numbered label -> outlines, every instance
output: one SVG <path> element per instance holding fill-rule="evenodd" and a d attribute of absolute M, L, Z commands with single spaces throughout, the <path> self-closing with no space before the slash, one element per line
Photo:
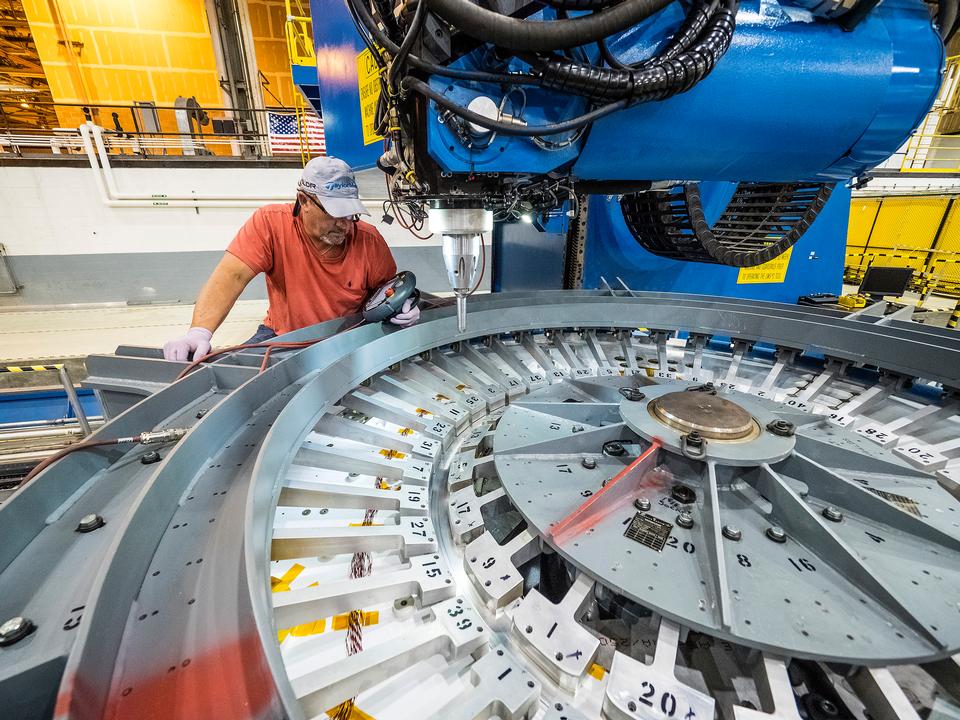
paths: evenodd
<path fill-rule="evenodd" d="M 712 698 L 669 677 L 655 673 L 651 668 L 645 668 L 638 686 L 631 692 L 618 694 L 620 698 L 619 706 L 627 711 L 630 716 L 650 720 L 674 719 L 679 720 L 713 720 L 715 703 Z"/>
<path fill-rule="evenodd" d="M 905 459 L 912 464 L 919 467 L 934 469 L 943 467 L 948 461 L 947 457 L 935 451 L 927 445 L 914 441 L 895 448 L 894 453 Z"/>
<path fill-rule="evenodd" d="M 899 436 L 894 433 L 887 431 L 884 426 L 874 423 L 869 423 L 855 430 L 856 433 L 863 436 L 884 447 L 896 444 L 899 440 Z"/>

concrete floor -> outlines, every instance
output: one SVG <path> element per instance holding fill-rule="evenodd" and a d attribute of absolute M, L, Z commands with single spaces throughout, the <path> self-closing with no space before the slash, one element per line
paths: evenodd
<path fill-rule="evenodd" d="M 118 306 L 21 310 L 0 312 L 0 364 L 13 365 L 28 361 L 40 362 L 67 357 L 84 357 L 91 354 L 113 353 L 118 345 L 160 346 L 167 340 L 188 330 L 193 309 L 193 305 L 156 305 L 152 306 Z M 239 301 L 213 339 L 214 346 L 232 345 L 243 341 L 252 335 L 266 312 L 267 302 L 263 301 Z"/>

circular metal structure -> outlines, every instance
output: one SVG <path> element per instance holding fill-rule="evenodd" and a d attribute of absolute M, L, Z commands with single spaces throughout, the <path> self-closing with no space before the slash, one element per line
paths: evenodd
<path fill-rule="evenodd" d="M 698 432 L 703 438 L 727 441 L 738 441 L 759 435 L 759 427 L 749 412 L 739 405 L 727 399 L 708 393 L 675 391 L 661 396 L 647 406 L 652 416 L 665 425 L 683 433 Z"/>
<path fill-rule="evenodd" d="M 955 486 L 960 342 L 955 335 L 923 327 L 850 320 L 805 308 L 687 296 L 540 292 L 473 299 L 469 335 L 459 333 L 453 307 L 429 309 L 418 326 L 401 330 L 377 324 L 342 332 L 355 318 L 293 333 L 283 340 L 327 337 L 316 346 L 285 355 L 259 375 L 260 352 L 244 350 L 172 382 L 183 366 L 131 356 L 91 358 L 87 365 L 111 418 L 98 437 L 128 437 L 150 429 L 189 427 L 184 439 L 161 448 L 162 462 L 144 465 L 145 446 L 76 453 L 56 463 L 0 507 L 0 616 L 34 618 L 36 631 L 0 652 L 0 702 L 13 717 L 137 717 L 377 717 L 609 719 L 664 717 L 741 719 L 758 708 L 783 718 L 833 708 L 840 717 L 907 717 L 905 687 L 922 711 L 934 698 L 909 673 L 930 675 L 944 696 L 956 692 L 960 574 Z M 648 404 L 706 382 L 755 420 L 759 435 L 732 443 L 707 436 L 711 423 L 684 433 L 653 418 Z M 73 532 L 92 512 L 110 520 L 95 533 Z M 779 420 L 796 430 L 785 437 L 767 428 Z M 692 433 L 700 433 L 699 454 L 689 455 Z"/>

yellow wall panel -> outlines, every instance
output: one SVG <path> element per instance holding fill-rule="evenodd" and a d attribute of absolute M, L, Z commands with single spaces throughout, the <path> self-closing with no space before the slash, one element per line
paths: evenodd
<path fill-rule="evenodd" d="M 274 97 L 279 98 L 283 106 L 292 107 L 294 99 L 289 57 L 287 52 L 285 30 L 286 13 L 285 2 L 281 0 L 247 0 L 252 35 L 254 42 L 254 50 L 258 68 L 270 82 L 263 90 L 264 103 L 270 107 L 278 104 Z"/>
<path fill-rule="evenodd" d="M 162 42 L 144 42 L 143 36 L 136 32 L 107 30 L 99 30 L 97 34 L 97 42 L 100 64 L 118 66 L 134 66 L 146 68 L 165 67 L 168 63 L 162 40 L 164 38 L 158 38 Z"/>
<path fill-rule="evenodd" d="M 193 33 L 209 35 L 209 29 L 204 4 L 201 0 L 155 0 L 151 2 L 137 2 L 138 25 L 140 29 L 164 32 Z"/>
<path fill-rule="evenodd" d="M 851 203 L 848 230 L 848 245 L 865 246 L 876 218 L 880 202 L 878 199 L 853 199 Z"/>
<path fill-rule="evenodd" d="M 252 35 L 256 38 L 267 38 L 271 37 L 270 21 L 268 10 L 265 3 L 252 0 L 248 3 L 249 11 L 249 18 Z"/>
<path fill-rule="evenodd" d="M 56 0 L 65 24 L 64 30 L 71 41 L 82 43 L 77 59 L 90 104 L 128 104 L 134 100 L 153 101 L 161 105 L 171 104 L 179 96 L 195 96 L 202 105 L 221 106 L 223 102 L 212 41 L 203 0 Z M 55 102 L 76 102 L 82 100 L 82 88 L 76 87 L 71 67 L 71 56 L 59 42 L 59 34 L 46 0 L 26 0 L 24 7 Z M 58 110 L 58 122 L 65 127 L 76 126 L 82 120 L 73 109 Z M 98 121 L 111 128 L 110 110 L 104 109 Z M 125 129 L 129 123 L 129 111 L 120 113 Z"/>
<path fill-rule="evenodd" d="M 902 198 L 884 198 L 877 217 L 870 243 L 871 247 L 880 246 L 913 249 L 929 248 L 936 234 L 948 201 L 942 197 L 904 197 Z"/>
<path fill-rule="evenodd" d="M 938 242 L 937 249 L 940 250 L 960 253 L 960 201 L 955 201 L 950 211 Z"/>

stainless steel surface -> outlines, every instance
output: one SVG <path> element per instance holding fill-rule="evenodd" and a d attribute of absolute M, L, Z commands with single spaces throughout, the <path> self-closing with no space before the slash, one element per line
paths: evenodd
<path fill-rule="evenodd" d="M 146 397 L 96 434 L 114 438 L 150 429 L 191 428 L 178 443 L 156 445 L 162 462 L 143 466 L 138 459 L 151 447 L 78 453 L 57 463 L 0 508 L 0 617 L 26 615 L 38 621 L 35 633 L 0 652 L 0 700 L 13 717 L 80 717 L 196 717 L 198 707 L 225 717 L 316 717 L 355 695 L 357 708 L 379 719 L 415 716 L 483 717 L 492 709 L 539 718 L 640 717 L 647 684 L 656 687 L 655 706 L 703 717 L 800 717 L 795 705 L 812 692 L 786 680 L 790 658 L 831 658 L 872 670 L 871 680 L 844 692 L 875 718 L 903 706 L 883 669 L 888 662 L 920 662 L 949 680 L 957 671 L 946 662 L 957 649 L 957 502 L 936 480 L 959 464 L 951 440 L 959 409 L 948 389 L 958 381 L 957 338 L 920 327 L 881 326 L 788 306 L 619 291 L 496 295 L 473 300 L 470 334 L 458 332 L 453 304 L 429 310 L 414 328 L 360 327 L 288 356 L 260 376 L 256 353 L 237 353 L 171 384 L 181 365 L 142 357 L 95 359 L 93 383 L 106 395 Z M 550 492 L 572 510 L 595 496 L 648 445 L 641 422 L 675 433 L 650 415 L 647 403 L 707 379 L 760 424 L 761 437 L 737 444 L 706 440 L 706 461 L 692 461 L 666 439 L 650 469 L 665 480 L 623 493 L 613 521 L 637 515 L 634 500 L 649 499 L 649 516 L 692 515 L 693 529 L 672 528 L 659 552 L 623 536 L 623 525 L 593 557 L 574 564 L 543 529 L 522 522 L 523 505 L 501 471 L 507 452 L 541 466 L 566 464 L 583 487 L 554 481 Z M 485 657 L 501 647 L 511 659 L 510 682 L 527 672 L 534 686 L 493 683 Z M 347 653 L 347 618 L 310 616 L 347 608 L 363 610 L 360 653 Z M 789 442 L 790 451 L 725 459 L 713 450 L 762 443 Z M 915 444 L 947 459 L 932 471 L 900 457 Z M 619 585 L 628 576 L 648 577 L 657 592 L 631 600 Z M 637 326 L 695 333 L 688 342 L 666 344 Z M 351 557 L 362 549 L 372 562 L 369 576 L 350 580 Z M 73 530 L 90 513 L 101 513 L 108 524 L 87 535 Z M 795 435 L 783 438 L 765 430 L 774 417 L 795 424 Z M 676 481 L 696 493 L 692 504 L 671 506 Z M 295 332 L 288 339 L 332 334 L 340 323 Z M 540 470 L 517 473 L 516 488 L 536 484 Z M 657 377 L 663 352 L 677 369 L 676 377 Z M 617 389 L 641 387 L 646 399 L 630 402 Z M 782 525 L 783 544 L 766 539 L 771 525 Z M 821 515 L 827 504 L 842 511 L 841 523 Z M 776 354 L 746 346 L 760 340 L 780 348 Z M 620 441 L 623 455 L 603 453 L 603 443 Z M 526 432 L 514 424 L 514 414 L 531 418 Z M 284 627 L 293 607 L 303 626 Z M 631 563 L 612 571 L 625 548 Z M 660 567 L 637 572 L 654 554 Z M 735 338 L 707 344 L 693 337 Z"/>

